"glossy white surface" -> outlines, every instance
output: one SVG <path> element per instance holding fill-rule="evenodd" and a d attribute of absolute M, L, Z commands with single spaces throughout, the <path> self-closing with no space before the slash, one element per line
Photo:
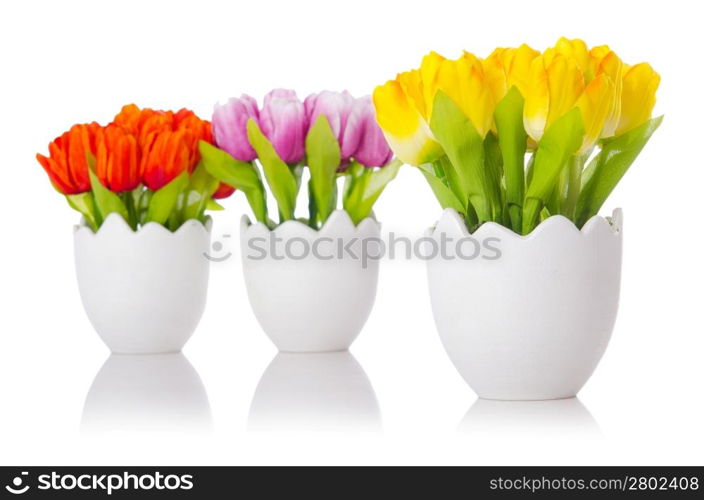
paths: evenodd
<path fill-rule="evenodd" d="M 610 339 L 618 308 L 623 231 L 621 210 L 616 210 L 612 218 L 592 217 L 580 230 L 569 220 L 560 216 L 550 217 L 537 226 L 529 235 L 521 236 L 495 223 L 486 223 L 471 235 L 457 212 L 447 208 L 433 229 L 427 233 L 439 247 L 443 241 L 453 241 L 445 253 L 428 261 L 428 274 L 431 303 L 437 328 L 448 355 L 472 389 L 482 398 L 504 400 L 542 400 L 574 397 L 592 374 L 603 354 Z M 494 249 L 482 253 L 476 250 L 481 247 Z"/>
<path fill-rule="evenodd" d="M 173 354 L 110 355 L 94 379 L 87 394 L 81 421 L 81 431 L 89 435 L 123 434 L 128 436 L 139 433 L 179 433 L 206 432 L 212 429 L 212 418 L 206 390 L 197 372 L 182 353 Z"/>
<path fill-rule="evenodd" d="M 339 9 L 322 8 L 320 2 L 223 2 L 123 1 L 113 4 L 85 0 L 72 2 L 0 2 L 0 31 L 2 74 L 0 81 L 3 194 L 0 198 L 5 227 L 0 246 L 0 288 L 3 297 L 0 336 L 0 459 L 1 465 L 160 464 L 702 464 L 704 460 L 704 404 L 703 231 L 698 227 L 704 171 L 701 161 L 704 65 L 699 64 L 704 37 L 697 3 L 637 3 L 594 0 L 577 12 L 565 8 L 565 1 L 459 2 L 453 0 L 386 2 L 360 0 Z M 600 429 L 600 435 L 583 428 L 584 414 L 551 400 L 534 412 L 534 402 L 492 406 L 461 424 L 478 399 L 447 358 L 432 319 L 425 261 L 382 260 L 375 308 L 351 351 L 372 385 L 382 419 L 382 432 L 248 431 L 251 408 L 260 379 L 278 352 L 261 330 L 250 307 L 242 275 L 238 240 L 240 215 L 250 213 L 241 192 L 223 201 L 227 211 L 214 213 L 212 240 L 224 244 L 215 255 L 230 258 L 211 265 L 208 304 L 197 331 L 183 351 L 206 390 L 212 417 L 213 435 L 178 432 L 165 436 L 131 432 L 90 434 L 80 432 L 84 409 L 93 381 L 110 354 L 87 320 L 76 285 L 71 228 L 78 217 L 54 191 L 33 156 L 73 123 L 108 121 L 126 101 L 162 108 L 189 107 L 208 118 L 215 102 L 244 92 L 259 97 L 276 85 L 295 87 L 301 96 L 324 89 L 347 89 L 360 96 L 401 71 L 417 66 L 423 54 L 432 49 L 454 58 L 465 48 L 486 56 L 495 46 L 529 42 L 542 50 L 562 35 L 586 37 L 591 44 L 610 43 L 627 62 L 649 61 L 663 76 L 656 112 L 666 114 L 663 124 L 606 204 L 602 216 L 621 205 L 626 217 L 621 294 L 618 316 L 611 342 L 598 368 L 578 397 Z M 374 207 L 384 231 L 419 239 L 441 211 L 421 174 L 405 166 Z M 169 414 L 175 426 L 182 414 L 176 409 Z"/>
<path fill-rule="evenodd" d="M 180 351 L 196 329 L 206 305 L 209 270 L 209 261 L 206 257 L 210 240 L 210 220 L 207 227 L 195 220 L 186 221 L 175 233 L 156 223 L 149 223 L 134 232 L 118 214 L 110 214 L 95 234 L 87 226 L 75 226 L 74 233 L 75 263 L 79 290 L 86 313 L 99 336 L 114 353 L 129 354 L 171 353 Z"/>
<path fill-rule="evenodd" d="M 252 402 L 249 415 L 248 430 L 303 431 L 381 431 L 381 417 L 374 390 L 364 370 L 351 353 L 343 351 L 330 353 L 278 353 L 263 374 L 257 386 Z"/>
<path fill-rule="evenodd" d="M 373 307 L 377 288 L 379 261 L 362 259 L 364 248 L 371 248 L 380 235 L 380 224 L 371 218 L 364 219 L 356 227 L 347 213 L 337 209 L 330 216 L 321 229 L 317 231 L 298 221 L 288 221 L 271 230 L 261 223 L 252 224 L 246 216 L 242 216 L 240 235 L 243 274 L 251 306 L 261 327 L 281 352 L 328 352 L 348 349 L 362 329 Z"/>

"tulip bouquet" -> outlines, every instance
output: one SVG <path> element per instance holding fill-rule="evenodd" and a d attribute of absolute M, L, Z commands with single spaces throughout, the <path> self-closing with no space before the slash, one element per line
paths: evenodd
<path fill-rule="evenodd" d="M 212 142 L 211 124 L 185 109 L 176 112 L 141 109 L 134 105 L 126 105 L 107 126 L 94 123 L 76 125 L 49 144 L 49 157 L 38 154 L 37 159 L 47 173 L 54 187 L 67 198 L 69 205 L 82 214 L 87 225 L 96 232 L 109 214 L 118 213 L 134 230 L 149 222 L 155 222 L 175 231 L 185 220 L 194 219 L 204 221 L 204 210 L 221 208 L 214 199 L 228 197 L 235 189 L 211 177 L 200 162 L 199 141 Z"/>
<path fill-rule="evenodd" d="M 659 125 L 663 117 L 650 118 L 660 77 L 647 62 L 628 66 L 607 46 L 588 48 L 583 41 L 561 38 L 555 46 L 541 53 L 525 45 L 515 48 L 499 48 L 483 59 L 466 52 L 458 59 L 447 59 L 433 52 L 423 58 L 420 68 L 399 74 L 396 79 L 376 88 L 373 97 L 378 122 L 396 155 L 405 162 L 419 167 L 443 208 L 453 208 L 463 215 L 470 231 L 487 221 L 497 222 L 520 234 L 528 234 L 544 219 L 552 215 L 563 215 L 580 227 L 597 212 Z"/>
<path fill-rule="evenodd" d="M 215 146 L 206 141 L 200 141 L 200 150 L 205 168 L 213 177 L 238 189 L 244 193 L 257 220 L 272 228 L 277 224 L 269 218 L 260 168 L 277 204 L 279 223 L 295 219 L 296 202 L 305 166 L 309 169 L 308 196 L 308 218 L 303 221 L 313 228 L 320 228 L 338 205 L 337 178 L 345 177 L 342 206 L 356 224 L 370 215 L 373 205 L 386 186 L 395 176 L 401 163 L 392 159 L 392 153 L 374 117 L 374 110 L 370 97 L 354 98 L 347 92 L 323 92 L 311 95 L 301 102 L 293 90 L 276 89 L 265 95 L 261 109 L 255 99 L 247 95 L 231 99 L 224 104 L 216 106 L 212 120 Z"/>

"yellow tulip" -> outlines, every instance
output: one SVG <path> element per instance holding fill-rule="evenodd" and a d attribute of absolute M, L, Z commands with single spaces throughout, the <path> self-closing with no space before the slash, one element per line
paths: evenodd
<path fill-rule="evenodd" d="M 590 52 L 591 68 L 595 77 L 601 74 L 606 74 L 614 85 L 612 96 L 612 102 L 611 109 L 604 121 L 603 129 L 600 136 L 603 137 L 609 137 L 613 136 L 620 120 L 621 108 L 621 100 L 624 65 L 620 58 L 612 51 L 606 45 L 593 48 Z"/>
<path fill-rule="evenodd" d="M 460 58 L 453 60 L 446 59 L 439 62 L 436 79 L 437 88 L 447 94 L 464 113 L 472 123 L 481 137 L 485 136 L 491 128 L 493 120 L 493 112 L 496 104 L 480 60 L 470 53 L 465 52 Z"/>
<path fill-rule="evenodd" d="M 545 54 L 549 57 L 553 54 L 560 54 L 575 61 L 577 65 L 584 74 L 587 83 L 594 77 L 593 72 L 590 74 L 591 63 L 590 54 L 585 42 L 579 39 L 568 39 L 562 36 L 553 48 L 545 50 Z"/>
<path fill-rule="evenodd" d="M 482 62 L 487 81 L 492 91 L 496 103 L 500 102 L 509 90 L 515 86 L 524 97 L 529 85 L 530 67 L 532 62 L 540 53 L 523 43 L 519 48 L 497 48 L 486 58 Z"/>
<path fill-rule="evenodd" d="M 491 129 L 495 102 L 480 60 L 468 53 L 455 60 L 447 59 L 432 51 L 424 57 L 419 69 L 399 74 L 396 79 L 376 88 L 373 97 L 378 122 L 389 144 L 399 158 L 408 164 L 417 165 L 432 161 L 443 154 L 442 148 L 435 139 L 429 126 L 434 100 L 438 90 L 445 92 L 468 117 L 482 137 Z"/>
<path fill-rule="evenodd" d="M 559 53 L 550 53 L 547 57 L 543 54 L 535 58 L 531 63 L 529 83 L 525 94 L 524 117 L 524 126 L 529 136 L 535 141 L 539 141 L 545 129 L 569 111 L 574 108 L 585 87 L 583 74 L 574 59 L 568 58 Z"/>
<path fill-rule="evenodd" d="M 647 63 L 640 63 L 626 69 L 623 78 L 623 85 L 621 99 L 621 108 L 620 119 L 614 135 L 621 135 L 649 120 L 656 101 L 655 94 L 660 82 L 660 75 Z"/>
<path fill-rule="evenodd" d="M 604 128 L 604 124 L 612 112 L 614 105 L 615 86 L 611 79 L 608 75 L 601 73 L 588 84 L 579 98 L 576 104 L 580 110 L 584 126 L 585 134 L 582 144 L 578 153 L 581 154 L 586 153 L 602 135 Z"/>
<path fill-rule="evenodd" d="M 421 84 L 421 93 L 423 101 L 424 116 L 428 122 L 432 114 L 433 103 L 437 89 L 438 70 L 440 66 L 446 59 L 435 52 L 430 52 L 422 60 L 419 72 Z"/>
<path fill-rule="evenodd" d="M 410 85 L 417 76 L 409 75 L 399 75 L 396 80 L 392 80 L 383 85 L 376 87 L 373 94 L 373 100 L 376 112 L 376 117 L 387 141 L 397 157 L 408 164 L 419 165 L 433 160 L 442 154 L 442 148 L 435 140 L 424 115 L 417 107 L 416 100 L 420 94 L 416 91 L 420 88 Z M 410 95 L 404 90 L 404 86 L 416 95 Z"/>

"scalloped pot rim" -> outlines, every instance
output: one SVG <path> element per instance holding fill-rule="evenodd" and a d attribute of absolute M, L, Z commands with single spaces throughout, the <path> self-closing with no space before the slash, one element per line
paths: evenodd
<path fill-rule="evenodd" d="M 544 232 L 554 227 L 564 227 L 573 233 L 586 236 L 595 232 L 602 226 L 615 236 L 619 236 L 622 232 L 623 222 L 623 214 L 621 208 L 614 209 L 611 217 L 594 216 L 589 219 L 580 230 L 572 221 L 561 215 L 550 216 L 539 224 L 532 232 L 526 235 L 521 235 L 506 227 L 494 222 L 487 222 L 481 225 L 474 233 L 470 233 L 463 219 L 455 209 L 447 208 L 435 225 L 426 231 L 426 236 L 432 236 L 438 228 L 444 231 L 450 229 L 461 232 L 463 235 L 475 238 L 480 238 L 490 234 L 524 241 L 539 237 Z"/>
<path fill-rule="evenodd" d="M 161 224 L 154 222 L 149 222 L 139 227 L 136 231 L 132 229 L 122 216 L 116 213 L 110 213 L 95 233 L 86 223 L 84 219 L 81 219 L 80 223 L 73 226 L 75 234 L 82 233 L 86 233 L 94 237 L 97 237 L 109 231 L 121 231 L 127 234 L 132 234 L 136 236 L 156 232 L 164 235 L 177 237 L 183 233 L 201 230 L 206 233 L 210 233 L 212 229 L 212 218 L 208 216 L 204 225 L 201 221 L 194 219 L 187 220 L 175 231 L 171 231 Z"/>
<path fill-rule="evenodd" d="M 323 236 L 328 233 L 339 234 L 340 232 L 367 233 L 380 231 L 381 225 L 373 216 L 367 217 L 355 226 L 351 218 L 347 212 L 343 210 L 334 210 L 319 231 L 297 220 L 288 220 L 271 229 L 261 222 L 252 223 L 250 219 L 246 214 L 242 216 L 240 225 L 242 234 L 258 231 L 263 231 L 266 233 L 284 231 L 288 232 L 290 227 L 291 233 L 303 233 L 311 237 Z"/>

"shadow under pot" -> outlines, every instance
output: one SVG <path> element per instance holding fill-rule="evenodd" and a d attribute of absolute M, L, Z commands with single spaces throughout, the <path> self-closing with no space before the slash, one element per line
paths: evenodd
<path fill-rule="evenodd" d="M 459 372 L 480 398 L 503 400 L 540 400 L 574 397 L 591 376 L 607 347 L 617 315 L 620 281 L 622 241 L 622 214 L 617 209 L 611 218 L 592 217 L 580 231 L 568 218 L 560 216 L 549 217 L 527 236 L 521 236 L 495 223 L 484 223 L 474 234 L 469 233 L 461 216 L 455 210 L 447 209 L 435 227 L 427 233 L 438 249 L 445 239 L 445 256 L 440 253 L 428 261 L 429 288 L 434 319 L 446 351 Z"/>
<path fill-rule="evenodd" d="M 193 333 L 205 309 L 209 272 L 209 262 L 205 255 L 209 248 L 211 225 L 210 218 L 205 225 L 195 220 L 187 220 L 175 233 L 156 223 L 148 223 L 135 231 L 117 214 L 110 214 L 96 233 L 83 224 L 76 227 L 74 233 L 75 259 L 79 289 L 84 308 L 95 330 L 113 353 L 126 354 L 164 353 L 180 351 Z"/>
<path fill-rule="evenodd" d="M 363 327 L 372 309 L 376 293 L 378 274 L 378 259 L 369 256 L 379 256 L 380 224 L 371 218 L 365 218 L 356 227 L 346 211 L 338 210 L 332 213 L 322 228 L 318 231 L 298 221 L 287 221 L 272 230 L 262 223 L 252 224 L 246 216 L 241 219 L 241 249 L 244 277 L 250 303 L 259 324 L 278 349 L 283 352 L 315 352 L 338 351 L 348 349 Z"/>

